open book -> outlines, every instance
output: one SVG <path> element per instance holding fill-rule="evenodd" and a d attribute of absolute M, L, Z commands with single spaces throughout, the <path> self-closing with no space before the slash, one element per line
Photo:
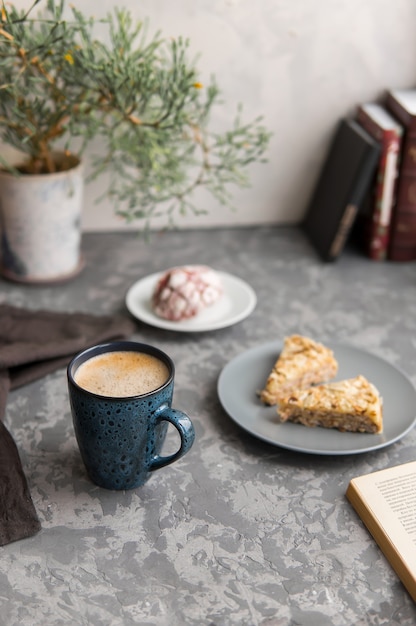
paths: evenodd
<path fill-rule="evenodd" d="M 351 480 L 347 489 L 346 496 L 374 538 L 415 602 L 416 602 L 416 461 L 404 464 L 358 477 Z"/>

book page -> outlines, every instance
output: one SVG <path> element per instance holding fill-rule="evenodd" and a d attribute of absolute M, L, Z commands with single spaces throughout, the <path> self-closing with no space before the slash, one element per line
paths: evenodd
<path fill-rule="evenodd" d="M 410 472 L 404 475 L 386 479 L 376 482 L 376 487 L 385 499 L 391 510 L 396 516 L 401 525 L 408 535 L 412 542 L 416 545 L 416 472 Z"/>
<path fill-rule="evenodd" d="M 356 478 L 351 481 L 357 490 L 361 498 L 395 547 L 408 567 L 416 574 L 416 461 L 405 464 Z"/>

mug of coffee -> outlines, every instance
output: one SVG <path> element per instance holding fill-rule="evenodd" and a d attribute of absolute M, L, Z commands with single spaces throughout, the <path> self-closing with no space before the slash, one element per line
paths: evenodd
<path fill-rule="evenodd" d="M 185 413 L 171 408 L 174 384 L 174 364 L 169 356 L 155 347 L 131 341 L 117 341 L 88 348 L 72 358 L 67 370 L 69 396 L 75 433 L 82 459 L 91 480 L 100 487 L 116 490 L 135 488 L 145 483 L 153 471 L 172 463 L 188 452 L 194 442 L 194 430 L 191 420 Z M 173 424 L 180 436 L 180 448 L 173 455 L 160 455 L 169 423 Z"/>

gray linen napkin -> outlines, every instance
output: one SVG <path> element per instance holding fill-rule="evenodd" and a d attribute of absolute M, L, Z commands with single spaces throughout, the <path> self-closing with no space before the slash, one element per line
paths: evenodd
<path fill-rule="evenodd" d="M 134 333 L 136 326 L 132 319 L 119 315 L 101 316 L 77 312 L 73 313 L 65 313 L 42 310 L 33 311 L 4 304 L 0 306 L 0 546 L 34 535 L 41 527 L 30 493 L 17 448 L 12 436 L 2 421 L 4 416 L 9 391 L 26 384 L 60 368 L 65 367 L 76 353 L 97 343 L 126 338 Z"/>

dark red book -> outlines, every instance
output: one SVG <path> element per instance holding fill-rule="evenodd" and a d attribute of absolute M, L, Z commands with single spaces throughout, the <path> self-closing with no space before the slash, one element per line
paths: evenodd
<path fill-rule="evenodd" d="M 393 213 L 388 258 L 394 261 L 409 261 L 416 260 L 416 120 L 416 89 L 409 89 L 405 90 L 391 90 L 387 92 L 386 106 L 404 127 L 403 145 L 399 170 L 397 193 L 397 197 Z"/>
<path fill-rule="evenodd" d="M 340 254 L 349 235 L 361 205 L 373 180 L 380 153 L 380 145 L 357 121 L 345 118 L 341 120 L 336 129 L 327 155 L 320 173 L 302 224 L 302 228 L 317 251 L 324 261 L 334 261 Z"/>
<path fill-rule="evenodd" d="M 391 222 L 396 194 L 400 157 L 403 133 L 403 127 L 386 109 L 383 105 L 376 103 L 367 103 L 359 106 L 357 113 L 357 120 L 372 137 L 380 143 L 381 149 L 374 185 L 370 199 L 369 212 L 363 215 L 360 226 L 362 230 L 362 239 L 365 252 L 371 259 L 380 261 L 387 259 Z"/>

